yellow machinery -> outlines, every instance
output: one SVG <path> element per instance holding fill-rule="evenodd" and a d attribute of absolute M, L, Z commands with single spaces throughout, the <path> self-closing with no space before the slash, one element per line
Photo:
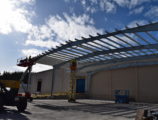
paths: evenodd
<path fill-rule="evenodd" d="M 11 106 L 16 106 L 19 112 L 20 111 L 24 111 L 26 109 L 27 105 L 27 96 L 23 96 L 18 94 L 19 86 L 20 88 L 20 83 L 19 81 L 11 80 L 0 80 L 0 110 L 2 110 L 4 105 Z"/>
<path fill-rule="evenodd" d="M 0 80 L 0 83 L 4 84 L 6 88 L 7 87 L 11 88 L 15 88 L 19 89 L 20 87 L 20 82 L 15 80 Z"/>
<path fill-rule="evenodd" d="M 28 83 L 30 82 L 30 73 L 31 75 L 32 65 L 34 65 L 35 64 L 34 59 L 31 58 L 31 56 L 28 58 L 22 59 L 19 61 L 18 61 L 17 65 L 23 67 L 28 67 L 24 73 L 21 77 L 19 81 L 11 80 L 0 80 L 0 110 L 2 109 L 4 105 L 11 106 L 16 106 L 19 112 L 20 111 L 24 111 L 26 109 L 27 105 L 27 100 L 30 99 L 28 100 L 32 101 L 32 99 L 31 95 L 28 90 L 28 85 L 27 83 L 27 88 L 25 87 L 23 82 L 25 78 L 27 75 L 27 74 L 29 75 L 28 78 Z M 23 89 L 25 93 L 23 97 L 23 94 L 18 94 L 18 93 L 20 86 L 20 84 Z"/>
<path fill-rule="evenodd" d="M 68 102 L 75 102 L 76 100 L 76 74 L 77 64 L 76 60 L 72 60 L 70 63 L 71 74 L 70 75 L 70 86 L 69 95 Z"/>

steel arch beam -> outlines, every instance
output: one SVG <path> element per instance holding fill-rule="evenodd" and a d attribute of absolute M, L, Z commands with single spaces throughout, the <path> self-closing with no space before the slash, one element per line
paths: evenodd
<path fill-rule="evenodd" d="M 144 60 L 145 59 L 146 60 L 156 58 L 158 58 L 158 54 L 154 55 L 156 54 L 151 54 L 153 55 L 146 55 L 131 57 L 123 58 L 119 58 L 110 60 L 106 60 L 101 62 L 96 62 L 91 64 L 85 65 L 77 69 L 80 70 L 85 69 L 85 68 L 94 66 L 103 65 L 115 63 L 124 62 L 136 61 L 140 60 Z"/>
<path fill-rule="evenodd" d="M 54 53 L 65 49 L 68 48 L 75 46 L 82 45 L 80 44 L 91 42 L 97 40 L 98 40 L 112 36 L 117 35 L 123 33 L 129 33 L 142 32 L 157 31 L 158 31 L 158 22 L 154 23 L 148 24 L 147 25 L 139 26 L 133 28 L 129 28 L 122 30 L 118 30 L 114 32 L 101 35 L 99 34 L 96 36 L 91 36 L 88 38 L 86 38 L 82 37 L 82 40 L 77 40 L 76 38 L 76 41 L 70 41 L 66 43 L 68 44 L 63 45 L 60 47 L 58 47 L 55 49 L 50 50 L 46 52 L 41 55 L 37 56 L 35 59 L 36 61 L 42 57 L 46 56 L 44 55 L 52 54 Z"/>

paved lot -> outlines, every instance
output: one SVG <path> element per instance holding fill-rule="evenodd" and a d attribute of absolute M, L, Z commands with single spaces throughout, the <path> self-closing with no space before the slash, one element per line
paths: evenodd
<path fill-rule="evenodd" d="M 140 104 L 136 103 L 130 104 L 114 104 L 113 102 L 98 100 L 77 100 L 77 103 L 68 103 L 67 100 L 35 100 L 31 103 L 29 103 L 28 107 L 25 113 L 18 113 L 15 107 L 5 107 L 4 111 L 0 113 L 0 120 L 134 120 L 136 113 L 134 112 L 138 109 L 143 108 L 147 108 L 149 107 L 156 110 L 158 109 L 158 105 L 152 104 Z"/>

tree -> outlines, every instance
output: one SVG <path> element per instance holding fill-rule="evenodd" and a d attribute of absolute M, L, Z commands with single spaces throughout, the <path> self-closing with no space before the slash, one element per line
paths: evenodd
<path fill-rule="evenodd" d="M 4 73 L 2 74 L 0 74 L 0 80 L 15 80 L 19 81 L 23 73 L 24 72 L 12 72 L 14 73 L 4 71 Z M 23 82 L 26 83 L 27 83 L 28 79 L 28 74 L 27 74 L 24 79 Z"/>

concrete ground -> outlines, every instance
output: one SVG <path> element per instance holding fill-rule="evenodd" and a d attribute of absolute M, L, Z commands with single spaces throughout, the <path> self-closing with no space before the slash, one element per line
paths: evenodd
<path fill-rule="evenodd" d="M 85 99 L 81 100 L 77 100 L 77 103 L 68 103 L 67 100 L 34 100 L 33 102 L 28 104 L 28 106 L 27 110 L 23 113 L 21 113 L 17 112 L 16 107 L 5 107 L 5 111 L 0 112 L 0 120 L 134 120 L 135 118 L 137 108 L 138 109 L 145 108 L 149 108 L 154 110 L 158 110 L 158 105 L 154 104 L 145 104 L 141 103 L 141 104 L 136 103 L 126 104 L 116 104 L 112 102 L 108 101 L 98 100 L 88 100 Z"/>

